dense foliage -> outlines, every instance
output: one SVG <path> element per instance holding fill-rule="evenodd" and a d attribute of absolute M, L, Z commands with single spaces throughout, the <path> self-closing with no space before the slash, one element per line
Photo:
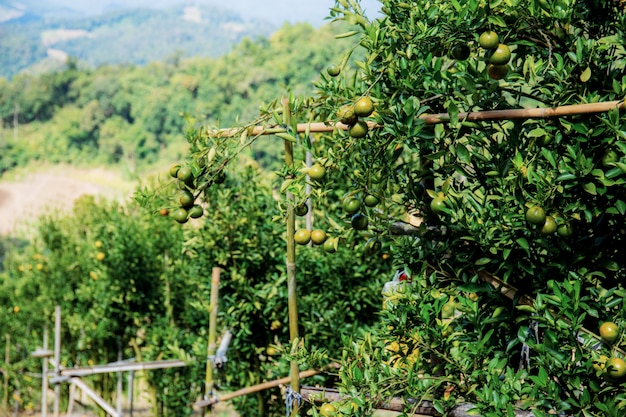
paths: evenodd
<path fill-rule="evenodd" d="M 191 132 L 190 139 L 198 147 L 188 158 L 200 189 L 211 186 L 210 180 L 241 146 L 255 141 L 248 126 L 261 123 L 297 148 L 308 150 L 328 174 L 309 191 L 302 155 L 282 170 L 283 215 L 309 197 L 331 225 L 328 233 L 346 240 L 371 236 L 394 249 L 396 265 L 409 270 L 412 281 L 383 313 L 380 330 L 345 348 L 339 386 L 353 400 L 341 413 L 369 413 L 393 394 L 431 402 L 444 415 L 460 403 L 469 403 L 483 416 L 515 415 L 518 410 L 531 410 L 537 416 L 551 414 L 620 416 L 624 406 L 624 294 L 624 216 L 626 212 L 626 148 L 621 103 L 626 91 L 624 33 L 626 14 L 618 2 L 582 1 L 382 1 L 384 18 L 369 22 L 354 0 L 338 0 L 333 15 L 354 25 L 355 43 L 366 49 L 366 58 L 350 61 L 330 62 L 314 97 L 289 97 L 288 107 L 280 101 L 265 108 L 260 118 L 240 125 L 234 142 L 210 127 Z M 466 118 L 465 112 L 565 106 L 601 102 L 614 104 L 606 111 L 583 115 L 574 111 L 557 118 L 505 116 L 489 120 Z M 295 125 L 307 121 L 344 122 L 331 133 L 310 136 Z M 381 202 L 375 208 L 346 202 L 347 198 L 373 195 Z M 398 238 L 398 221 L 412 214 L 417 228 L 402 228 L 411 235 Z M 598 331 L 602 322 L 615 322 L 617 338 L 602 338 Z M 427 122 L 426 113 L 447 113 L 443 120 Z"/>

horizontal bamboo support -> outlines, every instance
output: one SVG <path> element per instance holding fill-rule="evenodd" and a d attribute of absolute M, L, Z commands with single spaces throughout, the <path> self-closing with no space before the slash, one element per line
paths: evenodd
<path fill-rule="evenodd" d="M 219 402 L 226 401 L 241 396 L 246 395 L 287 384 L 291 381 L 291 376 L 282 378 L 243 388 L 239 390 L 224 394 L 218 397 L 198 401 L 193 405 L 196 407 L 205 407 L 213 405 Z M 307 370 L 305 371 L 299 372 L 298 377 L 301 379 L 313 376 L 319 374 L 321 370 Z"/>
<path fill-rule="evenodd" d="M 437 412 L 431 401 L 419 401 L 411 398 L 393 397 L 375 405 L 376 410 L 381 410 L 399 412 L 405 412 L 414 417 L 439 416 L 442 415 Z M 310 402 L 333 402 L 343 400 L 350 397 L 341 394 L 337 389 L 313 387 L 302 387 L 301 392 L 304 399 Z M 447 416 L 452 417 L 476 417 L 476 415 L 468 413 L 475 407 L 473 404 L 461 404 L 448 412 Z M 515 417 L 530 417 L 534 414 L 528 411 L 516 411 Z"/>
<path fill-rule="evenodd" d="M 624 108 L 624 101 L 611 101 L 607 102 L 591 103 L 540 108 L 514 109 L 495 110 L 474 112 L 462 112 L 458 114 L 458 120 L 475 121 L 483 121 L 506 120 L 520 119 L 549 118 L 600 113 Z M 450 121 L 450 116 L 445 112 L 440 114 L 427 114 L 420 117 L 428 124 L 436 124 Z"/>
<path fill-rule="evenodd" d="M 177 367 L 185 367 L 186 363 L 179 360 L 160 360 L 162 361 L 144 362 L 119 362 L 108 364 L 89 367 L 69 368 L 60 369 L 59 374 L 62 376 L 75 377 L 82 376 L 105 373 L 131 371 L 144 370 L 159 369 Z"/>
<path fill-rule="evenodd" d="M 625 105 L 624 100 L 604 102 L 580 104 L 538 108 L 493 110 L 472 112 L 458 112 L 458 120 L 469 121 L 488 121 L 541 118 L 553 118 L 578 115 L 602 113 L 616 109 L 624 109 Z M 297 133 L 328 133 L 337 130 L 347 130 L 349 125 L 331 122 L 316 122 L 312 123 L 297 123 Z M 288 132 L 285 128 L 278 126 L 256 126 L 249 128 L 248 136 L 268 135 Z M 424 114 L 419 117 L 427 124 L 438 124 L 450 122 L 451 116 L 447 112 L 437 114 Z M 240 135 L 243 130 L 236 128 L 218 130 L 212 133 L 221 137 L 231 137 Z M 369 129 L 380 128 L 384 126 L 369 120 L 368 125 Z"/>

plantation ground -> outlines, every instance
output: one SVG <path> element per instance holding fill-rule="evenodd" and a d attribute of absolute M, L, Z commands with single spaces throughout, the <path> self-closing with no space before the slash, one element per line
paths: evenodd
<path fill-rule="evenodd" d="M 68 167 L 52 167 L 35 173 L 23 172 L 13 175 L 8 179 L 0 179 L 0 235 L 5 235 L 23 232 L 27 233 L 28 229 L 39 216 L 51 210 L 69 210 L 77 198 L 83 195 L 103 196 L 122 200 L 130 198 L 133 188 L 133 182 L 123 179 L 121 174 L 111 171 L 100 169 L 80 169 Z"/>

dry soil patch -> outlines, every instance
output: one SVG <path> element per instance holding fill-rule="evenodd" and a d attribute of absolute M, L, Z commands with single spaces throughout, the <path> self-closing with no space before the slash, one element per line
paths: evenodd
<path fill-rule="evenodd" d="M 76 169 L 62 170 L 55 169 L 50 171 L 26 174 L 10 180 L 0 180 L 0 235 L 14 234 L 27 231 L 38 217 L 51 210 L 59 210 L 63 211 L 71 209 L 76 199 L 83 195 L 91 195 L 124 200 L 129 198 L 132 187 L 130 182 L 124 182 L 119 174 L 103 170 L 94 169 L 90 170 L 80 170 Z"/>

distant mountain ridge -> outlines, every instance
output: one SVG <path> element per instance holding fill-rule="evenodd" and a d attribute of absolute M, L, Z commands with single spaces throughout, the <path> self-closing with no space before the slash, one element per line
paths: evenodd
<path fill-rule="evenodd" d="M 81 65 L 94 66 L 106 64 L 123 64 L 142 65 L 149 62 L 187 56 L 203 56 L 214 57 L 224 54 L 245 37 L 267 36 L 278 28 L 267 21 L 245 19 L 235 12 L 206 5 L 184 5 L 158 9 L 154 8 L 140 8 L 115 10 L 103 14 L 80 17 L 57 17 L 76 15 L 75 11 L 32 6 L 28 3 L 0 0 L 0 76 L 10 78 L 22 71 L 41 72 L 60 66 L 67 57 L 75 57 Z"/>

